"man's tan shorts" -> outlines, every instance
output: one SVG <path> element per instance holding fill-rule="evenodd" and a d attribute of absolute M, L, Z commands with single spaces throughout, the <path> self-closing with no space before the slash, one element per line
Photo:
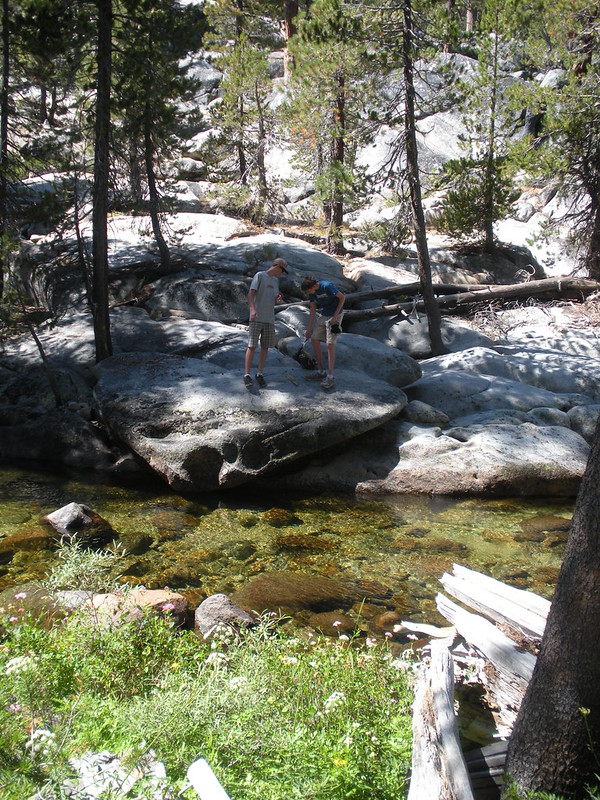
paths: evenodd
<path fill-rule="evenodd" d="M 311 338 L 330 344 L 335 343 L 335 342 L 340 334 L 334 334 L 331 330 L 331 318 L 321 316 L 320 314 L 317 314 L 313 323 L 313 328 Z M 338 324 L 341 324 L 343 313 L 338 316 Z"/>

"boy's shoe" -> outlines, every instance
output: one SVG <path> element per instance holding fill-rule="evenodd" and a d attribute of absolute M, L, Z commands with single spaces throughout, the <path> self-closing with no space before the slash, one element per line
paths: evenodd
<path fill-rule="evenodd" d="M 266 387 L 267 384 L 265 379 L 263 375 L 259 373 L 257 373 L 256 378 L 257 384 L 262 388 Z"/>
<path fill-rule="evenodd" d="M 252 377 L 248 374 L 247 373 L 244 377 L 244 382 L 245 385 L 248 389 L 252 388 L 253 382 Z"/>
<path fill-rule="evenodd" d="M 334 379 L 333 377 L 327 376 L 321 383 L 321 388 L 325 389 L 325 390 L 333 388 L 334 384 Z"/>
<path fill-rule="evenodd" d="M 305 376 L 305 380 L 314 381 L 323 381 L 327 376 L 325 371 L 317 371 L 315 372 L 311 372 L 309 375 Z"/>

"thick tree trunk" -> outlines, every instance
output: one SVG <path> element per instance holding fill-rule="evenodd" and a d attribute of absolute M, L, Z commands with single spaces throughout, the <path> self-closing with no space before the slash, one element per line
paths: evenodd
<path fill-rule="evenodd" d="M 589 278 L 595 280 L 600 280 L 600 204 L 598 204 L 594 212 L 592 232 L 588 246 L 586 262 Z"/>
<path fill-rule="evenodd" d="M 107 224 L 108 202 L 110 113 L 112 6 L 112 0 L 97 0 L 98 24 L 97 83 L 94 175 L 92 220 L 93 228 L 92 260 L 93 264 L 93 290 L 92 305 L 96 351 L 96 358 L 98 362 L 112 354 L 108 297 L 108 243 Z"/>
<path fill-rule="evenodd" d="M 9 14 L 9 0 L 2 0 L 2 45 L 3 51 L 2 82 L 0 92 L 0 300 L 4 292 L 4 278 L 7 267 L 6 249 L 4 245 L 4 236 L 7 230 L 8 196 L 7 188 L 8 184 L 8 126 L 9 104 L 9 69 L 10 65 L 9 56 L 10 35 Z"/>
<path fill-rule="evenodd" d="M 585 473 L 580 488 L 563 561 L 535 668 L 511 736 L 506 767 L 508 776 L 523 790 L 546 791 L 570 798 L 589 797 L 584 785 L 596 783 L 600 750 L 600 660 L 598 650 L 600 625 L 600 421 L 596 429 Z"/>
<path fill-rule="evenodd" d="M 342 236 L 343 214 L 343 191 L 341 185 L 341 179 L 345 158 L 345 76 L 343 70 L 339 70 L 336 75 L 337 91 L 335 104 L 334 117 L 335 134 L 332 143 L 332 156 L 331 161 L 334 171 L 328 222 L 329 226 L 327 241 L 327 251 L 333 254 L 340 254 L 344 252 Z"/>
<path fill-rule="evenodd" d="M 405 100 L 406 157 L 411 200 L 412 213 L 422 291 L 428 319 L 429 335 L 433 356 L 446 352 L 441 335 L 441 315 L 432 288 L 431 267 L 427 241 L 425 221 L 422 204 L 415 125 L 415 93 L 413 75 L 413 64 L 412 41 L 413 29 L 411 0 L 404 0 L 403 9 L 403 67 Z"/>
<path fill-rule="evenodd" d="M 298 4 L 297 0 L 284 0 L 284 33 L 285 39 L 284 62 L 284 81 L 287 83 L 294 65 L 293 60 L 289 53 L 288 44 L 290 39 L 296 32 L 295 18 L 298 13 Z"/>
<path fill-rule="evenodd" d="M 467 0 L 466 17 L 466 23 L 465 27 L 467 32 L 469 33 L 474 31 L 475 17 L 475 13 L 473 4 L 473 0 Z"/>
<path fill-rule="evenodd" d="M 144 153 L 149 196 L 149 209 L 153 233 L 160 255 L 161 273 L 168 274 L 171 269 L 171 255 L 161 229 L 159 212 L 160 208 L 160 201 L 155 174 L 154 159 L 154 148 L 152 138 L 152 109 L 150 98 L 152 84 L 150 75 L 147 75 L 147 89 L 148 95 L 146 99 L 144 115 Z M 152 44 L 150 40 L 149 49 L 152 53 Z M 150 71 L 150 64 L 147 69 Z"/>

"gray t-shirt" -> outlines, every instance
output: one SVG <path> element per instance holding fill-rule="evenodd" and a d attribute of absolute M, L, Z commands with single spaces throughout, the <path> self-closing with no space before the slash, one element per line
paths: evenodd
<path fill-rule="evenodd" d="M 278 278 L 270 275 L 266 272 L 259 272 L 254 275 L 250 286 L 250 290 L 255 290 L 254 305 L 256 309 L 256 321 L 261 322 L 274 323 L 275 319 L 274 312 L 275 299 L 279 293 L 279 282 Z"/>

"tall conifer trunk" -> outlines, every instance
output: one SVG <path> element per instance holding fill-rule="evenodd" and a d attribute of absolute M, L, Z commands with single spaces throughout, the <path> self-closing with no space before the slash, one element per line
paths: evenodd
<path fill-rule="evenodd" d="M 597 425 L 585 473 L 580 487 L 564 556 L 535 668 L 510 739 L 506 770 L 508 775 L 523 790 L 546 791 L 570 798 L 587 798 L 586 784 L 596 784 L 600 749 L 600 660 L 598 650 L 600 625 L 600 420 Z"/>
<path fill-rule="evenodd" d="M 428 319 L 429 332 L 432 354 L 437 355 L 446 352 L 441 335 L 441 316 L 437 302 L 433 293 L 430 261 L 421 193 L 415 123 L 415 91 L 414 87 L 412 43 L 413 29 L 411 0 L 403 0 L 403 71 L 405 94 L 405 119 L 407 168 L 410 191 L 412 214 L 418 261 L 421 289 Z"/>
<path fill-rule="evenodd" d="M 97 0 L 98 22 L 97 79 L 94 175 L 92 220 L 93 226 L 92 260 L 93 264 L 92 306 L 97 363 L 112 354 L 108 300 L 108 242 L 107 225 L 108 203 L 110 112 L 110 106 L 112 11 L 112 0 Z"/>
<path fill-rule="evenodd" d="M 7 222 L 8 204 L 7 200 L 8 174 L 8 126 L 9 104 L 9 70 L 10 66 L 9 55 L 10 36 L 9 23 L 9 0 L 2 0 L 2 49 L 3 54 L 2 65 L 2 82 L 0 92 L 0 300 L 4 293 L 4 276 L 7 269 L 7 260 L 6 255 L 7 251 L 4 240 L 7 229 Z"/>
<path fill-rule="evenodd" d="M 328 219 L 329 225 L 327 243 L 328 252 L 335 254 L 343 254 L 343 243 L 341 231 L 343 223 L 343 190 L 340 184 L 345 158 L 345 78 L 344 71 L 340 69 L 335 76 L 337 87 L 334 112 L 334 126 L 335 132 L 331 146 L 331 161 L 334 172 L 331 191 L 331 198 L 328 211 Z"/>

